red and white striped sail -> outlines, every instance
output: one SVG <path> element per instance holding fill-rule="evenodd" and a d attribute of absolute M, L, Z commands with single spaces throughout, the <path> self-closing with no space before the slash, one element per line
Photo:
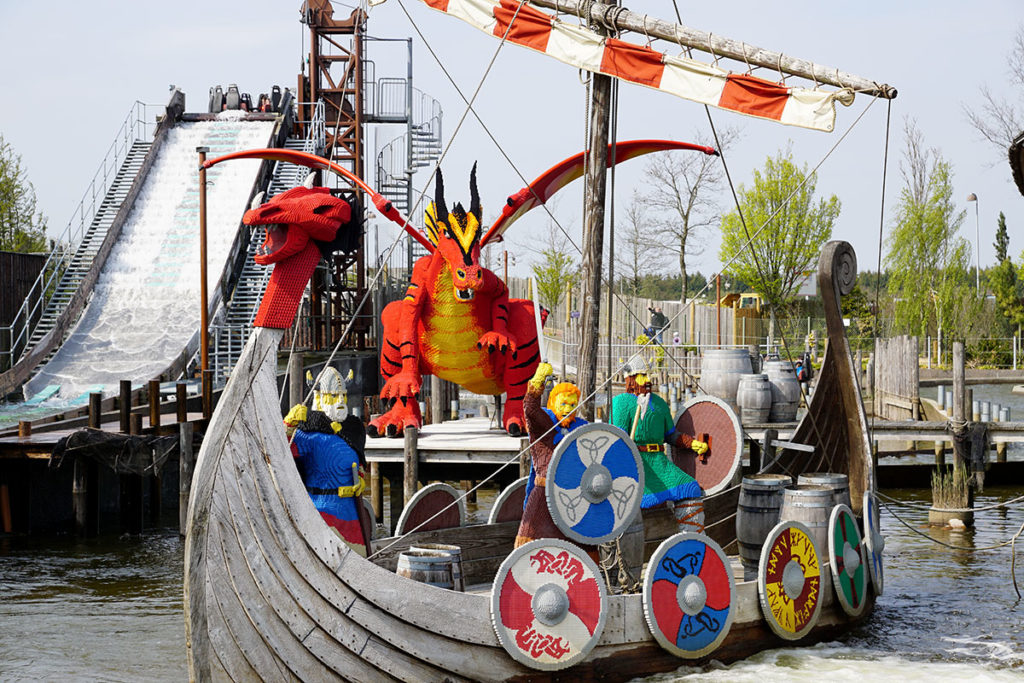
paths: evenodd
<path fill-rule="evenodd" d="M 541 52 L 567 64 L 596 73 L 601 73 L 701 103 L 789 125 L 828 132 L 833 131 L 836 116 L 835 102 L 851 105 L 855 94 L 850 90 L 829 91 L 791 87 L 747 75 L 733 74 L 717 67 L 686 58 L 668 55 L 647 47 L 600 35 L 593 31 L 570 24 L 516 0 L 422 0 L 430 7 L 461 19 L 499 39 L 507 34 L 507 41 Z"/>

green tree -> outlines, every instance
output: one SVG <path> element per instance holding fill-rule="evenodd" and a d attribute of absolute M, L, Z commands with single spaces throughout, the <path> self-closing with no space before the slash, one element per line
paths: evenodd
<path fill-rule="evenodd" d="M 21 165 L 21 158 L 0 135 L 0 250 L 22 252 L 42 251 L 46 249 L 46 221 L 44 216 L 36 210 L 36 199 L 34 189 Z"/>
<path fill-rule="evenodd" d="M 531 271 L 536 281 L 541 304 L 551 309 L 557 306 L 563 297 L 579 281 L 579 268 L 575 255 L 555 226 L 550 226 L 543 248 L 536 251 L 538 257 L 531 265 Z"/>
<path fill-rule="evenodd" d="M 1016 326 L 1024 324 L 1024 289 L 1021 280 L 1021 275 L 1008 254 L 1009 239 L 1004 212 L 1000 212 L 997 227 L 995 245 L 997 262 L 996 266 L 990 269 L 988 275 L 988 284 L 994 295 L 997 310 L 1000 314 L 997 319 L 1003 333 L 1011 333 Z"/>
<path fill-rule="evenodd" d="M 906 147 L 901 167 L 904 183 L 896 209 L 895 223 L 886 240 L 885 266 L 890 270 L 889 291 L 895 300 L 894 323 L 898 331 L 922 336 L 941 331 L 957 330 L 959 334 L 964 334 L 976 305 L 970 280 L 970 249 L 967 240 L 958 234 L 966 213 L 957 209 L 953 200 L 952 169 L 936 149 L 926 149 L 915 122 L 908 120 L 905 126 Z"/>
<path fill-rule="evenodd" d="M 767 159 L 763 170 L 754 170 L 753 187 L 739 186 L 739 201 L 746 227 L 735 209 L 723 217 L 720 260 L 727 265 L 724 272 L 733 280 L 740 280 L 764 297 L 773 309 L 786 305 L 819 256 L 822 245 L 831 237 L 833 225 L 840 211 L 841 203 L 835 195 L 815 201 L 816 175 L 795 164 L 790 150 L 781 151 L 775 156 Z"/>

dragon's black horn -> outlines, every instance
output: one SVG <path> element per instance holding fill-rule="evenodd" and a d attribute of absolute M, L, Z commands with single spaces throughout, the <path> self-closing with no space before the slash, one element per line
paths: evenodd
<path fill-rule="evenodd" d="M 447 223 L 448 218 L 448 211 L 444 199 L 444 186 L 442 173 L 439 166 L 436 173 L 435 190 L 435 214 L 438 221 Z"/>
<path fill-rule="evenodd" d="M 470 212 L 475 216 L 478 221 L 482 220 L 481 212 L 482 210 L 477 186 L 476 175 L 476 169 L 477 165 L 475 161 L 470 173 L 470 191 L 471 195 Z"/>

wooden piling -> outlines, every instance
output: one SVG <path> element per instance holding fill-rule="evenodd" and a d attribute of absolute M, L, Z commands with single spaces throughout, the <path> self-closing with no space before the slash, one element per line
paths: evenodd
<path fill-rule="evenodd" d="M 383 521 L 383 480 L 380 474 L 379 463 L 374 462 L 370 464 L 370 500 L 374 511 L 375 521 L 379 523 Z"/>
<path fill-rule="evenodd" d="M 160 425 L 160 384 L 159 380 L 150 380 L 148 383 L 147 397 L 149 406 L 149 419 L 151 428 L 158 428 Z"/>
<path fill-rule="evenodd" d="M 0 487 L 0 521 L 2 521 L 2 529 L 5 534 L 13 533 L 12 520 L 8 485 L 3 483 Z"/>
<path fill-rule="evenodd" d="M 403 478 L 403 506 L 408 503 L 417 490 L 419 478 L 418 474 L 419 462 L 417 445 L 418 441 L 418 431 L 416 427 L 405 427 L 404 435 Z"/>
<path fill-rule="evenodd" d="M 95 536 L 98 531 L 98 470 L 96 462 L 89 458 L 83 457 L 76 457 L 74 465 L 72 492 L 72 500 L 75 529 L 76 533 L 81 536 Z"/>
<path fill-rule="evenodd" d="M 391 533 L 394 533 L 399 518 L 404 507 L 403 490 L 403 484 L 401 480 L 398 476 L 391 476 L 387 479 L 389 487 L 389 525 Z"/>
<path fill-rule="evenodd" d="M 23 420 L 19 420 L 18 425 L 18 436 L 21 438 L 26 438 L 31 436 L 32 432 L 32 425 L 30 421 Z"/>
<path fill-rule="evenodd" d="M 304 385 L 303 372 L 304 359 L 301 353 L 296 352 L 289 355 L 287 366 L 288 388 L 288 405 L 291 407 L 303 402 L 305 397 L 305 389 Z"/>
<path fill-rule="evenodd" d="M 965 351 L 963 341 L 953 342 L 953 386 L 952 419 L 956 425 L 965 421 L 966 412 L 965 407 Z M 966 465 L 961 455 L 955 447 L 953 451 L 954 457 L 953 463 L 955 471 L 958 471 Z"/>
<path fill-rule="evenodd" d="M 520 450 L 519 477 L 521 478 L 529 475 L 531 464 L 531 453 L 529 448 L 530 440 L 527 436 L 520 439 Z"/>
<path fill-rule="evenodd" d="M 430 424 L 438 424 L 444 421 L 444 408 L 445 404 L 444 400 L 443 381 L 441 378 L 432 375 L 430 379 L 430 400 L 429 404 L 430 418 Z"/>
<path fill-rule="evenodd" d="M 213 370 L 204 370 L 202 373 L 202 407 L 204 419 L 209 420 L 212 415 L 213 409 Z"/>
<path fill-rule="evenodd" d="M 130 430 L 130 422 L 131 404 L 132 400 L 131 395 L 131 380 L 121 380 L 119 383 L 119 398 L 118 402 L 119 416 L 119 432 L 127 434 Z"/>
<path fill-rule="evenodd" d="M 194 426 L 188 422 L 182 422 L 178 424 L 179 430 L 179 526 L 180 534 L 184 536 L 187 525 L 187 518 L 191 485 L 195 462 L 195 457 L 193 447 L 193 434 Z"/>
<path fill-rule="evenodd" d="M 182 382 L 178 382 L 175 387 L 176 416 L 176 420 L 179 424 L 188 421 L 187 391 L 187 385 Z"/>
<path fill-rule="evenodd" d="M 102 397 L 102 393 L 96 392 L 89 393 L 88 406 L 88 427 L 94 429 L 101 429 L 102 413 L 101 407 Z"/>
<path fill-rule="evenodd" d="M 141 534 L 143 526 L 143 478 L 140 474 L 129 473 L 119 475 L 120 493 L 119 497 L 122 531 L 129 534 L 136 535 Z"/>
<path fill-rule="evenodd" d="M 138 413 L 132 413 L 130 417 L 130 428 L 129 433 L 133 435 L 142 435 L 142 415 Z"/>

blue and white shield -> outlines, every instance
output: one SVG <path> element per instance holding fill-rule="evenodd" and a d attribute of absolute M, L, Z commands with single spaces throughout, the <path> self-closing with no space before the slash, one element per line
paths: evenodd
<path fill-rule="evenodd" d="M 606 542 L 619 536 L 632 522 L 639 510 L 644 488 L 643 467 L 636 445 L 624 431 L 612 425 L 596 423 L 586 425 L 570 432 L 557 446 L 548 468 L 546 483 L 547 505 L 555 525 L 569 538 L 580 543 L 594 545 Z"/>

